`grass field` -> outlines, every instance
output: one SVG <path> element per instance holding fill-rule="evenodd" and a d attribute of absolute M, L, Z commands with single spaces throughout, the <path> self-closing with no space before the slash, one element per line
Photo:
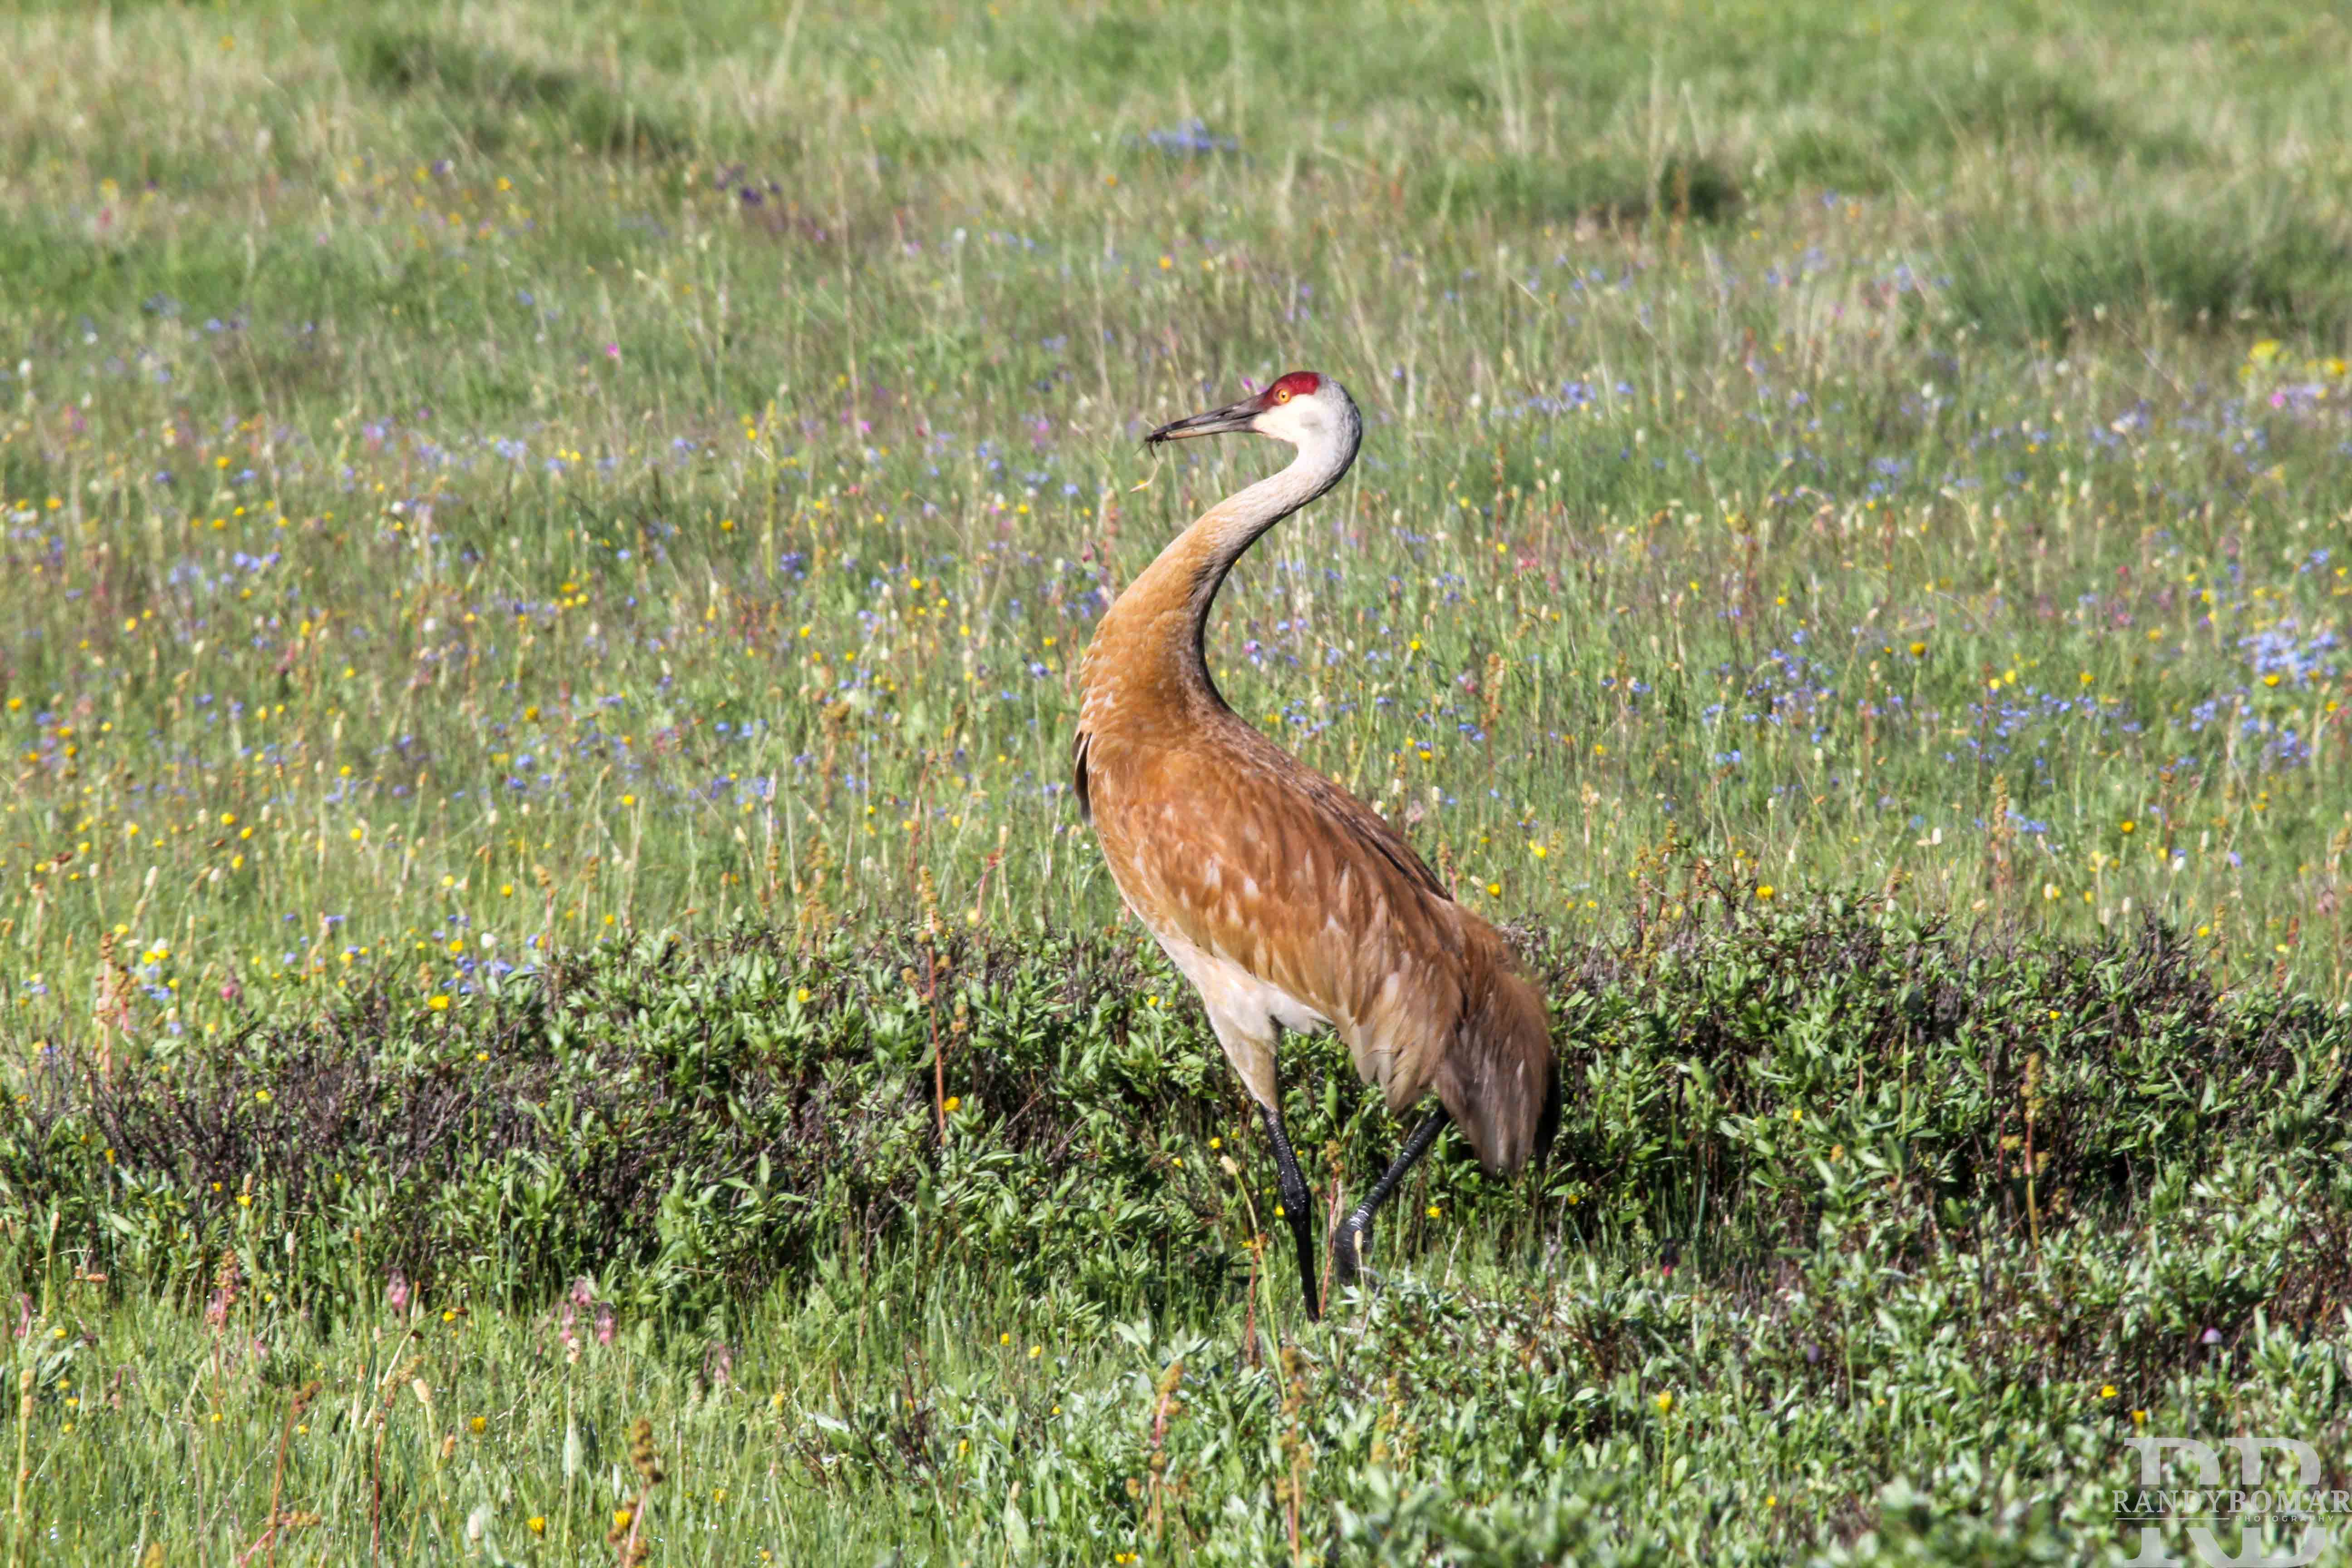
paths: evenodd
<path fill-rule="evenodd" d="M 506 4 L 22 5 L 0 16 L 0 718 L 14 751 L 0 825 L 1 1275 L 18 1313 L 16 1560 L 612 1561 L 614 1510 L 640 1508 L 656 1562 L 2068 1561 L 2135 1548 L 2111 1510 L 2137 1432 L 2303 1436 L 2342 1479 L 2352 1367 L 2344 1047 L 2351 1035 L 2352 29 L 2327 9 L 2259 4 L 1528 5 L 1307 7 Z M 1192 514 L 1274 460 L 1254 444 L 1149 457 L 1141 432 L 1298 366 L 1339 375 L 1366 410 L 1365 453 L 1339 489 L 1264 542 L 1220 599 L 1210 658 L 1234 706 L 1400 821 L 1464 900 L 1518 931 L 1554 996 L 1572 1105 L 1556 1160 L 1515 1184 L 1435 1159 L 1381 1234 L 1390 1288 L 1314 1328 L 1259 1265 L 1269 1167 L 1190 994 L 1121 913 L 1066 788 L 1075 658 L 1102 607 Z M 1397 1136 L 1327 1044 L 1294 1042 L 1290 1118 L 1333 1192 L 1365 1182 Z M 626 1426 L 642 1415 L 665 1479 L 644 1498 Z"/>

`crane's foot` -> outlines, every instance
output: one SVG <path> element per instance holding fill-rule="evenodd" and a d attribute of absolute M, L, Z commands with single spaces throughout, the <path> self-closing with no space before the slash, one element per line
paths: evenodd
<path fill-rule="evenodd" d="M 1351 1215 L 1334 1231 L 1331 1241 L 1334 1289 L 1343 1289 L 1358 1284 L 1368 1260 L 1371 1225 L 1370 1215 Z"/>
<path fill-rule="evenodd" d="M 1336 1289 L 1357 1284 L 1365 1269 L 1374 1216 L 1418 1160 L 1425 1153 L 1447 1123 L 1448 1114 L 1442 1107 L 1426 1117 L 1409 1138 L 1401 1152 L 1361 1202 L 1334 1231 L 1330 1244 Z"/>

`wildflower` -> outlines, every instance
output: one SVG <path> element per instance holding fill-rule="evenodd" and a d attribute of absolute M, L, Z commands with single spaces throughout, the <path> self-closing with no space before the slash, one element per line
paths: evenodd
<path fill-rule="evenodd" d="M 265 1105 L 271 1102 L 272 1097 L 268 1089 L 263 1089 L 255 1090 L 254 1097 L 257 1102 Z"/>
<path fill-rule="evenodd" d="M 526 1521 L 527 1530 L 535 1537 L 543 1536 L 546 1529 L 546 1521 L 543 1515 L 532 1515 Z"/>
<path fill-rule="evenodd" d="M 2136 830 L 2137 825 L 2135 819 L 2125 819 L 2119 825 L 2119 831 L 2125 835 L 2132 835 Z"/>
<path fill-rule="evenodd" d="M 1777 889 L 1771 883 L 1759 884 L 1756 889 L 1756 897 L 1760 901 L 1769 901 L 1776 897 Z"/>
<path fill-rule="evenodd" d="M 1441 1206 L 1435 1204 L 1430 1204 L 1426 1209 L 1426 1216 L 1433 1221 L 1441 1217 Z"/>
<path fill-rule="evenodd" d="M 429 1009 L 436 1012 L 446 1011 L 450 1005 L 450 997 L 446 993 L 434 994 L 426 1000 L 426 1005 Z"/>
<path fill-rule="evenodd" d="M 2100 1398 L 2104 1400 L 2112 1400 L 2117 1397 L 2118 1391 L 2113 1384 L 2105 1384 L 2100 1390 Z"/>
<path fill-rule="evenodd" d="M 477 1436 L 486 1432 L 487 1422 L 484 1416 L 478 1415 L 468 1418 L 468 1430 Z"/>
<path fill-rule="evenodd" d="M 950 1113 L 953 1113 L 961 1108 L 961 1096 L 947 1096 L 943 1103 L 943 1109 Z"/>
<path fill-rule="evenodd" d="M 1670 1413 L 1674 1404 L 1674 1395 L 1669 1392 L 1662 1391 L 1654 1396 L 1654 1403 L 1661 1415 Z"/>

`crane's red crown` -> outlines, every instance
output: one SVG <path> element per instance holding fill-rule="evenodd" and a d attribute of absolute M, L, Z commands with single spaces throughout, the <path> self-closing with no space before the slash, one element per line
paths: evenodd
<path fill-rule="evenodd" d="M 1287 403 L 1293 396 L 1311 396 L 1320 389 L 1321 378 L 1317 373 L 1299 371 L 1285 374 L 1268 388 L 1265 397 L 1269 404 Z"/>

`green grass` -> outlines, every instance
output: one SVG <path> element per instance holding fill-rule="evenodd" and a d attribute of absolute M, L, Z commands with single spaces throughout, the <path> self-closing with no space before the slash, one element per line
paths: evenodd
<path fill-rule="evenodd" d="M 163 1542 L 172 1562 L 252 1546 L 280 1486 L 299 1560 L 354 1561 L 381 1530 L 391 1560 L 598 1561 L 612 1510 L 636 1505 L 619 1434 L 644 1415 L 669 1475 L 650 1504 L 662 1554 L 681 1562 L 972 1560 L 1258 1562 L 1288 1556 L 1293 1484 L 1303 1552 L 1325 1561 L 1538 1563 L 1570 1549 L 1638 1559 L 2077 1561 L 2116 1538 L 2110 1489 L 2131 1485 L 2133 1432 L 2286 1431 L 2326 1444 L 2344 1434 L 2345 1016 L 2265 990 L 2229 999 L 2160 931 L 2079 951 L 2014 942 L 1829 903 L 1654 925 L 1637 950 L 1538 947 L 1578 1085 L 1549 1168 L 1501 1184 L 1443 1144 L 1381 1223 L 1385 1289 L 1302 1323 L 1285 1257 L 1258 1236 L 1275 1202 L 1256 1133 L 1206 1032 L 1129 942 L 797 947 L 777 932 L 598 952 L 421 1023 L 380 994 L 330 1019 L 261 1026 L 184 1068 L 47 1079 L 0 1127 L 0 1175 L 28 1205 L 0 1258 L 25 1302 L 37 1519 L 94 1562 Z M 1286 1119 L 1334 1205 L 1398 1136 L 1333 1044 L 1293 1054 Z M 931 1098 L 934 1028 L 954 1096 L 941 1127 Z"/>
<path fill-rule="evenodd" d="M 316 1360 L 339 1415 L 288 1461 L 319 1559 L 365 1550 L 352 1401 L 400 1355 L 379 1288 L 394 1266 L 474 1309 L 387 1440 L 389 1515 L 449 1556 L 485 1502 L 499 1552 L 605 1553 L 616 1424 L 641 1407 L 710 1517 L 667 1554 L 1003 1559 L 1112 1557 L 1143 1540 L 1126 1486 L 1170 1345 L 1196 1333 L 1241 1438 L 1170 1464 L 1197 1486 L 1150 1552 L 1263 1562 L 1281 1466 L 1279 1377 L 1240 1370 L 1248 1217 L 1201 1139 L 1264 1171 L 1191 1001 L 1124 919 L 1065 790 L 1075 658 L 1102 605 L 1190 516 L 1275 458 L 1240 444 L 1154 463 L 1139 434 L 1296 365 L 1339 375 L 1368 414 L 1357 471 L 1245 562 L 1221 600 L 1210 655 L 1235 707 L 1396 818 L 1465 898 L 1545 952 L 1584 1110 L 1549 1174 L 1492 1193 L 1449 1167 L 1392 1236 L 1404 1277 L 1363 1328 L 1302 1335 L 1277 1288 L 1256 1319 L 1310 1352 L 1306 1545 L 1330 1560 L 1494 1561 L 1465 1530 L 1590 1555 L 2071 1554 L 2122 1407 L 2201 1430 L 2343 1431 L 2295 1356 L 2341 1357 L 2342 1257 L 2337 1042 L 2352 985 L 2347 742 L 2352 295 L 2342 19 L 2284 5 L 1475 7 L 1086 7 L 22 5 L 0 19 L 0 721 L 14 753 L 0 823 L 0 1041 L 13 1080 L 5 1263 L 72 1359 L 41 1373 L 27 1513 L 109 1552 L 228 1559 L 254 1542 L 285 1398 Z M 1740 1015 L 1784 919 L 1831 935 L 1936 929 L 2023 988 L 2009 1027 L 2070 1031 L 1970 1057 L 1876 968 L 1839 1013 Z M 2139 951 L 2195 1021 L 2084 1081 L 2115 1120 L 2058 1152 L 2081 1203 L 2018 1224 L 2023 1056 L 2113 1052 L 2137 1025 L 2024 975 L 2127 973 Z M 1887 1337 L 1852 1367 L 1756 1382 L 1796 1289 Z M 1310 1047 L 1296 1109 L 1360 1184 L 1393 1136 Z M 952 950 L 970 1018 L 949 1136 L 931 1129 L 931 1010 L 896 975 Z M 1707 1102 L 1719 1031 L 1848 1051 L 1832 1074 Z M 1373 1349 L 1474 1344 L 1392 1396 L 1425 1465 L 1372 1464 Z M 546 1313 L 584 1275 L 642 1338 L 549 1361 Z M 1127 1052 L 1140 999 L 1173 1068 L 1053 1089 L 1055 1052 Z M 1948 1122 L 1902 1098 L 1864 1130 L 1874 1071 L 1915 1048 L 1937 1064 Z M 1863 1149 L 1901 1173 L 1883 1245 L 1834 1216 Z M 498 1433 L 433 1458 L 467 1378 L 501 1389 Z M 598 1411 L 598 1471 L 560 1476 L 565 1389 Z M 235 1347 L 202 1321 L 226 1250 L 243 1248 Z M 1796 1111 L 1809 1142 L 1765 1158 L 1726 1121 Z M 994 1333 L 1059 1334 L 1055 1378 L 996 1361 Z M 941 1413 L 911 1451 L 883 1416 L 899 1376 Z M 2223 1331 L 2225 1352 L 2134 1349 L 2164 1315 Z M 930 1253 L 953 1193 L 986 1191 L 991 1224 Z M 1638 1039 L 1576 998 L 1668 995 Z M 721 1080 L 662 1030 L 724 1018 Z M 74 1418 L 58 1391 L 121 1374 L 121 1412 Z M 1001 1462 L 948 1467 L 1011 1397 Z M 2217 1110 L 2206 1078 L 2319 1109 Z M 1490 1444 L 1462 1411 L 1536 1411 Z"/>

